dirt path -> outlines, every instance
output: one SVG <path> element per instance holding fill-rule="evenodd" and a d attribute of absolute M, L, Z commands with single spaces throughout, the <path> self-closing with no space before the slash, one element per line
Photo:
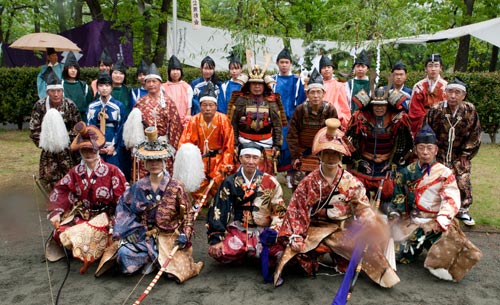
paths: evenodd
<path fill-rule="evenodd" d="M 339 275 L 324 275 L 331 270 L 322 269 L 316 279 L 305 277 L 291 269 L 286 269 L 284 274 L 285 284 L 278 288 L 263 283 L 258 266 L 222 266 L 206 255 L 207 247 L 203 220 L 198 220 L 196 226 L 198 233 L 194 239 L 195 260 L 202 260 L 206 264 L 200 275 L 180 285 L 168 280 L 161 280 L 142 304 L 181 304 L 185 305 L 204 304 L 284 304 L 288 305 L 319 304 L 331 304 L 342 279 Z M 19 193 L 13 196 L 4 193 L 0 198 L 0 295 L 0 304 L 52 304 L 67 268 L 65 260 L 47 265 L 43 262 L 43 240 L 51 231 L 43 210 L 40 215 L 30 192 Z M 489 305 L 500 304 L 500 235 L 495 233 L 466 232 L 472 241 L 482 249 L 484 256 L 478 265 L 458 284 L 438 280 L 423 268 L 423 260 L 411 265 L 398 265 L 398 273 L 402 282 L 391 289 L 381 289 L 361 274 L 350 304 L 390 305 L 394 304 Z M 59 304 L 122 304 L 141 276 L 126 276 L 114 274 L 107 274 L 100 278 L 93 277 L 96 265 L 91 266 L 88 274 L 81 275 L 77 272 L 81 265 L 80 261 L 72 260 L 70 273 L 61 294 Z M 153 278 L 153 274 L 145 277 L 126 304 L 132 304 Z"/>

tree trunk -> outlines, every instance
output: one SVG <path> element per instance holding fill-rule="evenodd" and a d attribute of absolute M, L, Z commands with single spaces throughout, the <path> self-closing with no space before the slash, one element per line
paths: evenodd
<path fill-rule="evenodd" d="M 56 12 L 58 17 L 59 31 L 60 32 L 62 32 L 66 30 L 66 21 L 64 9 L 63 1 L 56 1 Z"/>
<path fill-rule="evenodd" d="M 34 7 L 34 32 L 39 34 L 41 26 L 40 25 L 40 12 L 38 7 L 39 6 L 35 4 Z"/>
<path fill-rule="evenodd" d="M 166 37 L 168 28 L 168 19 L 163 20 L 158 26 L 158 35 L 155 48 L 155 53 L 153 58 L 153 62 L 159 67 L 163 65 L 167 46 L 167 41 Z M 171 0 L 163 0 L 160 14 L 166 16 L 168 13 L 168 9 L 171 3 Z"/>
<path fill-rule="evenodd" d="M 468 64 L 468 60 L 470 45 L 470 35 L 460 37 L 459 45 L 455 62 L 454 70 L 463 72 L 467 71 Z M 470 17 L 472 16 L 474 1 L 476 0 L 463 0 L 466 7 L 466 10 L 463 24 L 461 25 L 466 25 L 470 24 Z"/>
<path fill-rule="evenodd" d="M 4 42 L 3 31 L 3 24 L 2 20 L 4 19 L 0 18 L 0 42 Z M 0 5 L 0 15 L 3 16 L 5 6 L 4 8 L 3 4 L 1 7 Z"/>
<path fill-rule="evenodd" d="M 74 3 L 74 26 L 81 26 L 83 23 L 83 2 L 80 0 L 75 0 Z"/>
<path fill-rule="evenodd" d="M 499 49 L 500 48 L 494 45 L 492 47 L 492 53 L 490 62 L 489 67 L 489 72 L 493 72 L 496 71 L 496 67 L 498 59 Z"/>
<path fill-rule="evenodd" d="M 149 8 L 146 8 L 146 3 L 142 0 L 138 1 L 138 7 L 139 13 L 142 17 L 143 22 L 142 23 L 143 27 L 142 31 L 143 37 L 142 52 L 143 56 L 147 62 L 151 62 L 151 56 L 152 36 L 152 32 L 151 27 L 149 21 L 151 16 Z"/>
<path fill-rule="evenodd" d="M 99 0 L 85 0 L 89 8 L 91 16 L 92 16 L 92 20 L 96 20 L 101 21 L 103 20 L 103 15 L 100 4 Z"/>
<path fill-rule="evenodd" d="M 470 44 L 470 35 L 468 35 L 460 37 L 459 41 L 459 45 L 456 58 L 455 60 L 454 71 L 466 72 L 467 71 L 468 63 L 468 59 Z"/>

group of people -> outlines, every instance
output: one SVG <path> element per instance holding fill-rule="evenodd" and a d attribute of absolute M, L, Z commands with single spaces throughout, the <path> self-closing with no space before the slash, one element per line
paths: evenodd
<path fill-rule="evenodd" d="M 86 109 L 86 123 L 82 121 L 81 108 L 65 95 L 65 86 L 49 66 L 43 74 L 47 93 L 34 106 L 30 126 L 32 139 L 41 149 L 40 178 L 51 190 L 48 200 L 49 219 L 54 225 L 53 239 L 46 248 L 63 246 L 73 249 L 73 255 L 84 261 L 83 274 L 91 262 L 101 259 L 97 274 L 113 262 L 122 273 L 150 272 L 166 262 L 168 275 L 180 283 L 198 274 L 204 264 L 193 262 L 191 243 L 196 215 L 203 206 L 208 206 L 207 222 L 208 254 L 221 263 L 241 262 L 250 257 L 259 259 L 264 280 L 278 286 L 284 282 L 282 272 L 289 261 L 296 261 L 308 275 L 316 274 L 320 262 L 327 261 L 340 272 L 345 272 L 356 247 L 364 247 L 361 269 L 381 287 L 392 287 L 399 282 L 393 259 L 386 251 L 396 240 L 393 255 L 400 264 L 414 261 L 424 248 L 428 249 L 425 267 L 442 279 L 458 281 L 480 260 L 481 251 L 465 237 L 456 218 L 468 225 L 475 225 L 469 211 L 471 203 L 470 161 L 479 150 L 481 128 L 475 106 L 465 101 L 467 86 L 459 78 L 448 83 L 441 78 L 442 63 L 438 54 L 432 54 L 425 63 L 427 77 L 410 89 L 404 86 L 406 67 L 400 62 L 394 65 L 388 86 L 376 88 L 367 75 L 371 63 L 364 52 L 353 63 L 354 78 L 343 84 L 334 77 L 335 66 L 325 54 L 306 82 L 291 72 L 292 59 L 286 47 L 277 57 L 278 75 L 266 75 L 267 64 L 250 66 L 245 74 L 239 58 L 232 56 L 229 65 L 231 79 L 222 84 L 215 75 L 215 61 L 207 56 L 201 63 L 202 76 L 189 85 L 182 80 L 182 65 L 173 55 L 168 62 L 168 80 L 165 84 L 155 64 L 148 67 L 142 61 L 137 75 L 144 87 L 129 91 L 130 101 L 123 94 L 124 68 L 120 63 L 102 69 L 95 86 L 96 99 Z M 287 186 L 294 190 L 289 203 L 284 200 L 282 187 L 277 178 L 278 172 L 285 172 Z M 80 246 L 78 237 L 83 234 L 93 235 L 92 247 Z M 60 252 L 47 248 L 47 258 L 53 261 L 61 258 Z M 171 261 L 166 259 L 172 251 L 176 252 Z M 103 53 L 102 66 L 109 64 Z"/>

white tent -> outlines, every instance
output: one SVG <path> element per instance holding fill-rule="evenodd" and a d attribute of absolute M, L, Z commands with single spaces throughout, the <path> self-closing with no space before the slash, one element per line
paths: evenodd
<path fill-rule="evenodd" d="M 384 43 L 409 44 L 420 44 L 428 42 L 434 42 L 461 37 L 461 36 L 470 35 L 492 44 L 500 48 L 500 18 L 496 18 L 485 21 L 460 27 L 450 29 L 437 32 L 433 34 L 425 34 L 407 37 L 384 40 Z"/>
<path fill-rule="evenodd" d="M 183 21 L 177 21 L 177 41 L 175 45 L 172 37 L 173 27 L 169 22 L 167 39 L 169 48 L 167 52 L 168 59 L 172 54 L 171 46 L 177 46 L 177 57 L 185 64 L 198 67 L 205 56 L 210 55 L 217 64 L 216 70 L 228 70 L 228 58 L 231 47 L 238 44 L 237 37 L 233 37 L 229 31 L 218 28 L 203 26 L 199 29 L 194 29 L 191 23 Z M 434 42 L 470 35 L 500 47 L 500 17 L 486 21 L 429 34 L 425 34 L 401 38 L 387 39 L 379 42 L 385 44 L 389 43 L 400 44 L 422 44 L 428 42 Z M 278 69 L 275 63 L 276 56 L 283 49 L 283 42 L 281 38 L 273 36 L 256 35 L 255 41 L 262 41 L 256 47 L 256 62 L 262 66 L 265 62 L 265 54 L 269 53 L 273 56 L 268 70 Z M 352 45 L 344 42 L 326 41 L 315 41 L 315 43 L 321 44 L 327 48 L 333 48 L 353 53 Z M 300 58 L 305 55 L 304 39 L 291 39 L 291 53 Z M 361 41 L 357 53 L 364 48 L 377 46 L 378 41 Z"/>

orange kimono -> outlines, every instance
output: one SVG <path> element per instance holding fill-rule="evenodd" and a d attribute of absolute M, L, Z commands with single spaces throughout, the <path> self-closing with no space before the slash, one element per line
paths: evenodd
<path fill-rule="evenodd" d="M 234 134 L 232 126 L 226 115 L 218 112 L 216 112 L 210 124 L 205 122 L 201 113 L 192 117 L 186 126 L 179 142 L 178 149 L 185 143 L 191 143 L 198 146 L 202 154 L 205 172 L 207 179 L 203 181 L 198 191 L 192 193 L 193 198 L 197 201 L 201 199 L 207 188 L 211 178 L 215 181 L 209 192 L 209 196 L 214 196 L 218 188 L 226 176 L 233 172 L 234 144 Z M 208 200 L 203 204 L 207 204 Z"/>

